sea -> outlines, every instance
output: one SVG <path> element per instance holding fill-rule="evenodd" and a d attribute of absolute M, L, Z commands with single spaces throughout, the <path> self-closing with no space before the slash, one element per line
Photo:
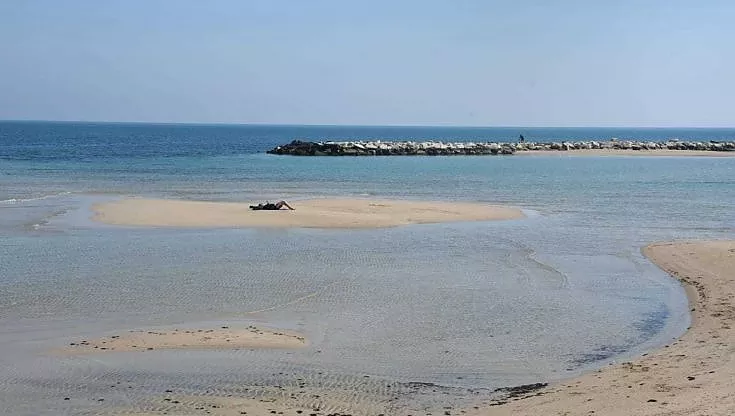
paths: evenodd
<path fill-rule="evenodd" d="M 310 403 L 347 413 L 422 414 L 469 405 L 503 387 L 562 380 L 625 360 L 670 343 L 690 326 L 687 301 L 681 285 L 641 255 L 641 247 L 656 241 L 735 238 L 735 157 L 570 156 L 566 155 L 342 157 L 301 157 L 268 155 L 267 150 L 294 140 L 375 140 L 514 141 L 522 133 L 527 141 L 632 139 L 735 140 L 735 129 L 367 127 L 355 126 L 211 125 L 0 121 L 0 402 L 6 415 L 115 414 L 165 414 L 160 399 L 167 390 L 191 396 L 261 396 L 275 388 L 313 388 L 323 393 Z M 241 202 L 285 199 L 298 209 L 299 200 L 332 197 L 480 202 L 520 207 L 527 216 L 519 220 L 430 224 L 366 230 L 186 228 L 125 227 L 92 222 L 91 205 L 130 197 Z M 289 329 L 305 334 L 310 345 L 300 350 L 159 351 L 71 356 L 57 352 L 72 341 L 136 329 L 201 327 L 225 324 Z"/>

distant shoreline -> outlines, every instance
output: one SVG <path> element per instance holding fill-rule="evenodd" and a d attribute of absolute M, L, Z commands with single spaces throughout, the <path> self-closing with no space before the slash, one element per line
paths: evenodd
<path fill-rule="evenodd" d="M 568 151 L 546 150 L 534 150 L 517 152 L 516 155 L 521 156 L 534 156 L 585 157 L 608 156 L 621 156 L 652 157 L 716 157 L 735 157 L 735 151 L 719 151 L 697 150 L 670 150 L 666 149 L 648 150 L 612 149 L 578 149 Z"/>

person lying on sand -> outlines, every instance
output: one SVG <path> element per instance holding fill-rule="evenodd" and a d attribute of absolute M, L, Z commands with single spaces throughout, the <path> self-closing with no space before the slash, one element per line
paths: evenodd
<path fill-rule="evenodd" d="M 261 203 L 257 205 L 251 205 L 249 209 L 256 210 L 279 210 L 284 206 L 291 210 L 295 209 L 289 205 L 286 201 L 281 200 L 275 203 L 271 203 L 267 201 L 265 204 Z"/>

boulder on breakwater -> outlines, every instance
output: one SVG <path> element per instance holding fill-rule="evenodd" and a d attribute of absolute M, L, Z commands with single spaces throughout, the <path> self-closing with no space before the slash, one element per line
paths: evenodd
<path fill-rule="evenodd" d="M 517 152 L 532 151 L 614 150 L 632 150 L 636 151 L 655 150 L 723 151 L 735 151 L 735 141 L 728 142 L 710 141 L 709 142 L 672 140 L 665 142 L 619 140 L 601 141 L 570 141 L 537 143 L 531 142 L 520 143 L 474 142 L 402 141 L 336 141 L 318 142 L 295 140 L 290 143 L 267 151 L 268 154 L 303 156 L 398 156 L 417 155 L 421 156 L 450 155 L 511 155 Z"/>

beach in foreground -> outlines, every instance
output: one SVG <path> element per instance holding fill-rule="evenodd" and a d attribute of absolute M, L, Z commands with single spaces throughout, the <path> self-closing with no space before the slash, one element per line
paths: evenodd
<path fill-rule="evenodd" d="M 378 228 L 414 224 L 462 221 L 481 221 L 518 219 L 525 216 L 519 208 L 472 203 L 346 199 L 316 199 L 291 202 L 296 210 L 252 211 L 247 203 L 237 203 L 144 199 L 133 198 L 95 205 L 93 220 L 114 225 L 173 227 L 261 227 L 284 228 L 298 227 L 303 228 Z"/>
<path fill-rule="evenodd" d="M 479 416 L 510 415 L 700 415 L 730 415 L 735 407 L 735 398 L 731 395 L 732 381 L 735 377 L 735 362 L 732 358 L 735 333 L 731 328 L 735 313 L 735 279 L 731 276 L 735 262 L 735 241 L 711 241 L 707 242 L 657 243 L 643 248 L 643 254 L 683 283 L 688 294 L 693 318 L 690 330 L 678 340 L 638 359 L 613 365 L 544 389 L 528 386 L 528 390 L 519 389 L 509 397 L 481 403 L 464 410 L 446 406 L 443 414 L 465 414 Z M 192 396 L 172 391 L 167 395 L 151 398 L 149 410 L 132 413 L 138 415 L 184 414 L 251 415 L 285 414 L 346 415 L 340 409 L 351 409 L 350 414 L 390 414 L 373 403 L 351 402 L 354 392 L 334 385 L 327 390 L 298 384 L 299 389 L 261 388 L 256 396 Z M 417 409 L 404 409 L 400 414 L 430 414 Z M 111 414 L 131 414 L 130 409 L 111 409 Z M 305 405 L 312 396 L 314 405 Z"/>
<path fill-rule="evenodd" d="M 673 343 L 633 361 L 619 363 L 603 369 L 505 403 L 498 402 L 467 413 L 473 415 L 608 415 L 614 416 L 643 415 L 732 415 L 735 408 L 732 382 L 735 377 L 735 332 L 732 327 L 735 315 L 735 241 L 713 241 L 709 242 L 659 243 L 646 246 L 642 252 L 651 260 L 683 283 L 689 297 L 693 324 L 686 334 Z"/>

